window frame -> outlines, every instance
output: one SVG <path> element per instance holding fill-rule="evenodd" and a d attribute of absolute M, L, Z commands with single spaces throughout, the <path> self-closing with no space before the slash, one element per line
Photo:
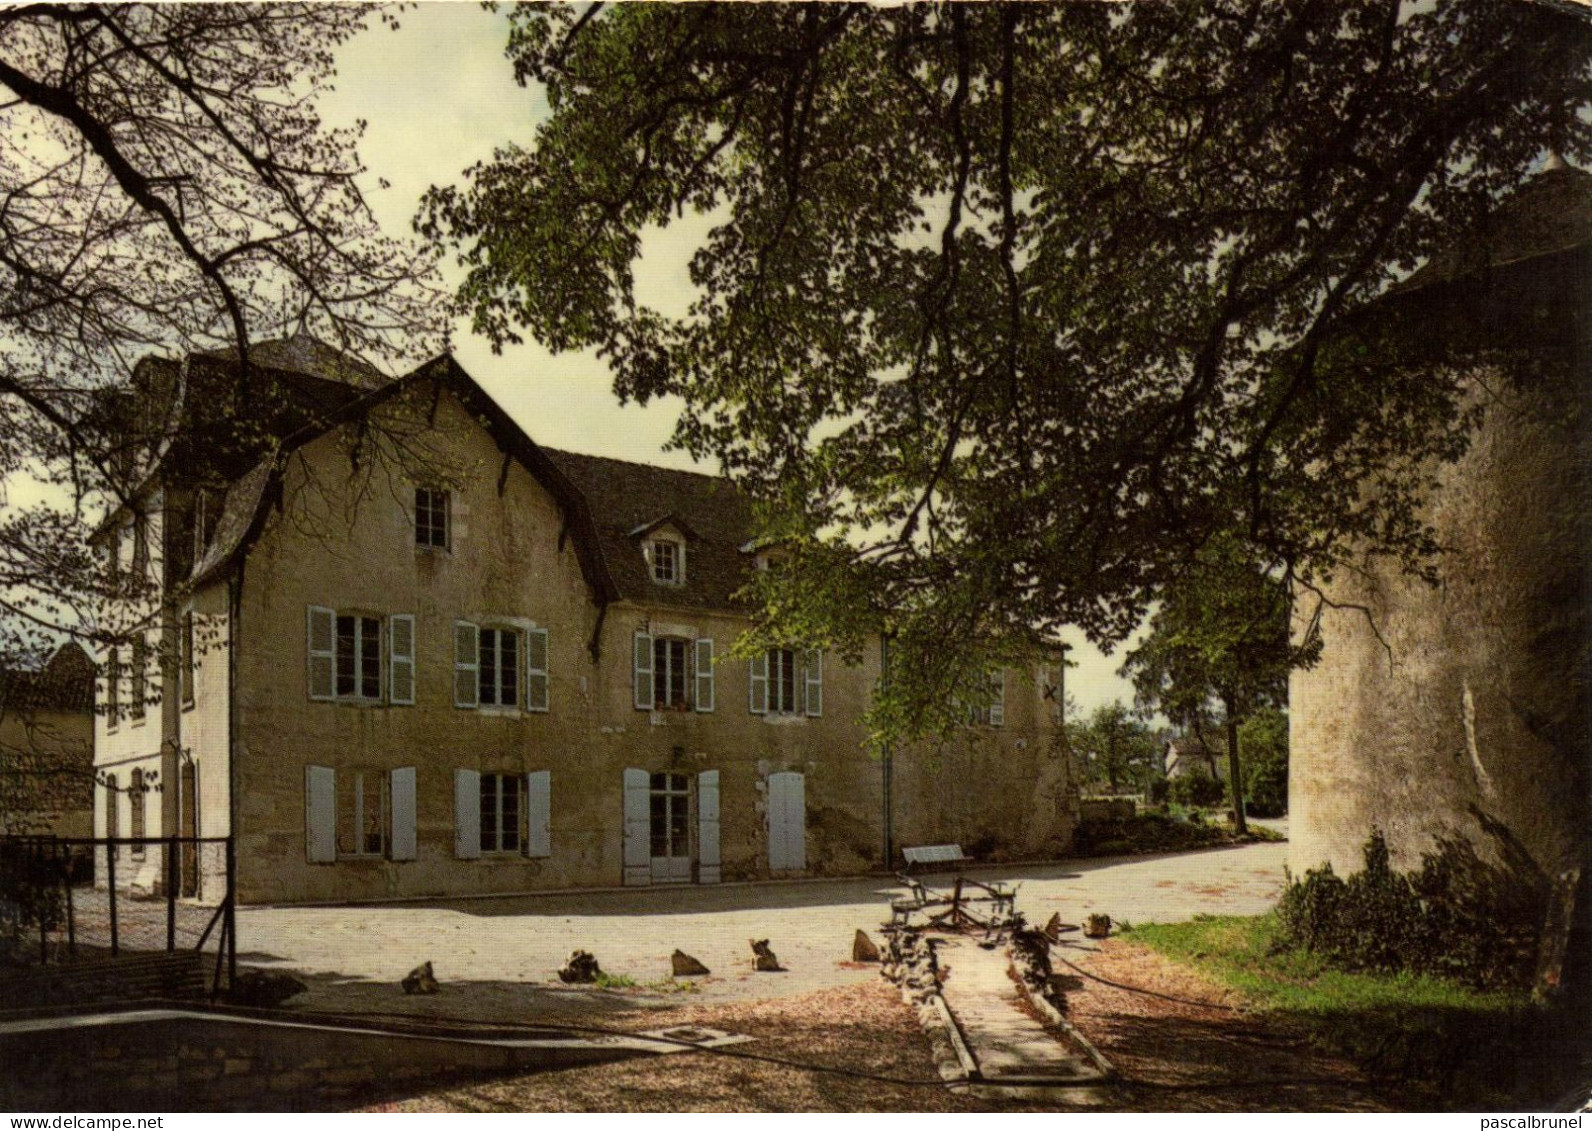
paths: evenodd
<path fill-rule="evenodd" d="M 482 857 L 517 857 L 525 855 L 527 832 L 526 824 L 528 791 L 523 774 L 509 771 L 481 771 L 478 776 L 478 802 L 480 818 L 478 826 L 479 852 Z M 516 810 L 511 831 L 504 820 L 504 800 L 509 794 L 513 796 Z M 512 847 L 505 847 L 503 833 L 512 831 L 515 843 Z M 489 792 L 492 798 L 492 819 L 489 830 L 488 800 Z M 512 787 L 505 792 L 503 785 L 512 782 Z M 490 848 L 488 843 L 489 831 L 493 842 Z M 494 784 L 488 789 L 488 781 Z"/>
<path fill-rule="evenodd" d="M 689 712 L 695 708 L 693 690 L 696 677 L 691 664 L 691 657 L 695 650 L 692 641 L 682 636 L 654 635 L 652 639 L 653 656 L 652 677 L 653 683 L 652 710 L 659 711 Z M 667 695 L 676 683 L 681 697 L 677 701 Z M 678 651 L 678 670 L 676 670 L 674 652 Z M 660 689 L 666 694 L 659 695 Z"/>
<path fill-rule="evenodd" d="M 521 708 L 521 676 L 524 669 L 524 648 L 521 630 L 516 626 L 489 622 L 477 625 L 476 642 L 476 705 L 478 709 L 517 710 Z M 507 654 L 512 654 L 512 672 L 505 683 L 503 658 Z M 491 665 L 487 663 L 489 633 L 495 644 Z M 493 675 L 492 700 L 486 697 L 489 670 Z M 506 641 L 512 645 L 512 653 L 505 653 L 502 645 Z M 512 698 L 507 703 L 501 700 L 506 689 Z"/>
<path fill-rule="evenodd" d="M 417 485 L 414 489 L 414 500 L 412 530 L 416 550 L 452 552 L 451 492 L 446 489 L 426 487 Z"/>
<path fill-rule="evenodd" d="M 134 636 L 131 646 L 130 673 L 129 716 L 130 725 L 139 726 L 146 723 L 148 690 L 148 641 L 141 632 Z"/>
<path fill-rule="evenodd" d="M 180 702 L 184 710 L 193 709 L 196 699 L 195 685 L 196 671 L 195 648 L 195 614 L 191 608 L 182 613 L 179 631 L 179 657 L 178 674 Z"/>
<path fill-rule="evenodd" d="M 386 667 L 383 617 L 359 610 L 333 610 L 333 699 L 338 702 L 368 705 L 378 705 L 386 702 L 383 685 Z M 352 676 L 353 692 L 343 693 L 343 651 L 344 635 L 341 623 L 346 619 L 353 622 Z M 373 643 L 375 652 L 374 695 L 363 694 L 369 678 L 365 670 L 366 646 Z M 367 633 L 367 626 L 375 627 Z"/>
<path fill-rule="evenodd" d="M 131 846 L 130 857 L 135 860 L 142 860 L 146 857 L 145 846 L 141 841 L 147 834 L 147 819 L 145 773 L 141 767 L 135 767 L 130 771 L 128 788 L 129 804 L 129 837 L 141 840 Z"/>
<path fill-rule="evenodd" d="M 367 767 L 336 768 L 333 789 L 334 819 L 334 851 L 337 860 L 391 860 L 393 833 L 392 823 L 391 771 Z M 376 784 L 376 811 L 379 845 L 376 851 L 365 848 L 366 815 L 368 811 L 369 787 L 373 780 Z M 352 797 L 350 836 L 351 848 L 345 849 L 343 838 L 344 802 Z"/>
<path fill-rule="evenodd" d="M 108 649 L 106 663 L 106 702 L 107 732 L 114 732 L 119 728 L 121 709 L 121 678 L 119 648 L 112 647 Z"/>
<path fill-rule="evenodd" d="M 765 654 L 767 689 L 766 714 L 774 716 L 803 716 L 805 706 L 800 700 L 803 687 L 800 669 L 796 661 L 797 651 L 792 648 L 769 648 Z M 784 693 L 789 690 L 789 702 Z"/>
<path fill-rule="evenodd" d="M 654 537 L 649 544 L 649 577 L 655 585 L 680 586 L 685 583 L 686 573 L 686 560 L 685 545 L 682 539 L 670 537 Z M 669 576 L 660 576 L 659 570 L 664 558 L 662 551 L 668 548 Z"/>

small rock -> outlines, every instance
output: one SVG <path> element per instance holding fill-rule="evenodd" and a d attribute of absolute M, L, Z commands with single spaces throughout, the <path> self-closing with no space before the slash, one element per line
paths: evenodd
<path fill-rule="evenodd" d="M 435 994 L 439 988 L 439 984 L 435 978 L 432 963 L 427 961 L 410 972 L 402 981 L 401 985 L 406 994 Z"/>
<path fill-rule="evenodd" d="M 592 954 L 578 948 L 571 953 L 563 968 L 558 971 L 558 976 L 565 984 L 587 984 L 596 982 L 601 972 L 598 962 Z"/>
<path fill-rule="evenodd" d="M 1108 937 L 1110 933 L 1112 924 L 1109 915 L 1092 913 L 1088 917 L 1084 931 L 1085 937 L 1099 939 Z"/>
<path fill-rule="evenodd" d="M 704 976 L 711 973 L 709 969 L 697 959 L 676 948 L 671 957 L 672 972 L 675 977 L 685 977 Z"/>
<path fill-rule="evenodd" d="M 305 991 L 309 988 L 301 981 L 285 973 L 264 971 L 249 971 L 239 975 L 228 992 L 229 999 L 236 1004 L 260 1008 L 272 1008 Z"/>
<path fill-rule="evenodd" d="M 784 970 L 769 945 L 769 940 L 748 940 L 754 953 L 754 970 L 758 972 L 779 972 Z"/>
<path fill-rule="evenodd" d="M 872 963 L 881 961 L 881 954 L 879 948 L 862 929 L 857 929 L 854 939 L 852 961 Z"/>

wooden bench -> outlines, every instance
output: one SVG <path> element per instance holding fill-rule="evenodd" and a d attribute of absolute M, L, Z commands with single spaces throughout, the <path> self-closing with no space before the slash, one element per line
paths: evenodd
<path fill-rule="evenodd" d="M 903 847 L 903 856 L 909 870 L 916 865 L 958 865 L 972 861 L 963 852 L 961 846 L 956 844 Z"/>

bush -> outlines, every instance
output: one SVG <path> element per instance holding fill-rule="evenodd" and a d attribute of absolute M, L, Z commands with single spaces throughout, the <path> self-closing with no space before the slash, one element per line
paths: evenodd
<path fill-rule="evenodd" d="M 1156 777 L 1149 782 L 1146 791 L 1147 802 L 1152 805 L 1159 805 L 1167 802 L 1169 795 L 1169 781 L 1164 777 Z"/>
<path fill-rule="evenodd" d="M 1226 794 L 1226 789 L 1222 782 L 1208 774 L 1195 773 L 1173 779 L 1169 786 L 1169 794 L 1172 801 L 1191 808 L 1204 808 L 1220 805 Z"/>
<path fill-rule="evenodd" d="M 23 842 L 2 842 L 0 846 L 0 919 L 0 963 L 29 961 L 36 952 L 31 942 L 41 924 L 47 930 L 53 930 L 62 922 L 64 914 L 63 882 L 67 862 L 58 855 L 39 851 L 37 847 Z"/>
<path fill-rule="evenodd" d="M 1266 818 L 1282 817 L 1287 813 L 1288 793 L 1288 769 L 1286 761 L 1268 760 L 1256 766 L 1248 776 L 1248 795 L 1246 810 L 1249 815 Z"/>
<path fill-rule="evenodd" d="M 1452 977 L 1480 988 L 1529 985 L 1548 898 L 1548 882 L 1528 861 L 1511 860 L 1503 866 L 1485 864 L 1466 841 L 1440 839 L 1436 851 L 1424 855 L 1421 871 L 1406 876 L 1393 871 L 1384 835 L 1374 828 L 1363 850 L 1365 868 L 1346 880 L 1335 875 L 1329 864 L 1308 872 L 1302 880 L 1290 879 L 1277 909 L 1286 939 L 1350 971 L 1410 972 Z"/>

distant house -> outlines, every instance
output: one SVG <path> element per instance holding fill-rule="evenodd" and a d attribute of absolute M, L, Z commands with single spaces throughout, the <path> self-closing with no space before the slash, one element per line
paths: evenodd
<path fill-rule="evenodd" d="M 267 402 L 259 422 L 286 447 L 211 444 L 224 354 L 141 365 L 126 411 L 181 422 L 176 439 L 149 455 L 139 496 L 108 520 L 99 538 L 110 569 L 141 571 L 160 592 L 151 619 L 133 616 L 101 689 L 99 830 L 235 836 L 239 898 L 254 902 L 445 896 L 603 885 L 710 884 L 729 879 L 855 873 L 883 865 L 884 844 L 960 843 L 972 850 L 1054 855 L 1070 846 L 1077 805 L 1044 672 L 1008 670 L 993 683 L 961 740 L 934 760 L 896 753 L 891 780 L 864 747 L 863 718 L 883 660 L 877 643 L 855 665 L 796 640 L 745 660 L 729 653 L 751 619 L 735 592 L 778 556 L 753 544 L 749 505 L 726 480 L 540 447 L 447 355 L 391 382 L 310 338 L 253 346 L 250 367 Z M 216 845 L 181 861 L 182 893 L 215 898 L 223 857 Z M 128 785 L 157 776 L 164 786 L 155 800 L 128 811 Z"/>
<path fill-rule="evenodd" d="M 1167 742 L 1164 759 L 1165 773 L 1168 780 L 1200 774 L 1223 781 L 1227 780 L 1226 754 L 1215 752 L 1197 739 L 1191 738 L 1180 738 Z"/>
<path fill-rule="evenodd" d="M 1434 259 L 1378 305 L 1403 342 L 1420 336 L 1479 335 L 1481 344 L 1527 352 L 1531 364 L 1511 377 L 1480 369 L 1473 378 L 1474 403 L 1485 405 L 1485 420 L 1460 461 L 1439 469 L 1425 510 L 1443 548 L 1441 586 L 1432 588 L 1374 560 L 1361 571 L 1342 571 L 1321 614 L 1324 657 L 1314 669 L 1293 673 L 1290 692 L 1290 864 L 1297 872 L 1329 862 L 1341 873 L 1359 869 L 1361 847 L 1373 826 L 1383 830 L 1397 866 L 1413 869 L 1440 838 L 1460 838 L 1488 860 L 1525 860 L 1549 879 L 1581 869 L 1582 932 L 1592 924 L 1592 623 L 1587 616 L 1592 543 L 1592 302 L 1592 175 L 1563 166 L 1544 171 L 1501 205 L 1488 228 Z M 1592 956 L 1591 933 L 1582 935 L 1578 953 Z M 1314 599 L 1301 597 L 1299 613 L 1312 614 Z"/>
<path fill-rule="evenodd" d="M 94 663 L 78 644 L 70 642 L 61 646 L 39 669 L 0 669 L 0 834 L 44 834 L 85 837 L 93 834 Z"/>

